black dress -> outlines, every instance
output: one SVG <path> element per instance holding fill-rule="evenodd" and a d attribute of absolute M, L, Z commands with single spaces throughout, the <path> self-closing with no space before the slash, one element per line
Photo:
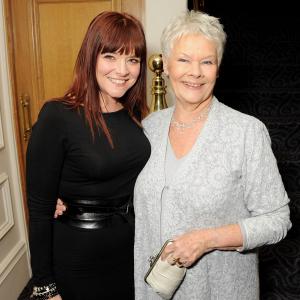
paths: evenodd
<path fill-rule="evenodd" d="M 57 198 L 74 200 L 79 199 L 95 200 L 107 203 L 116 199 L 132 195 L 136 178 L 150 156 L 150 145 L 142 130 L 129 116 L 125 109 L 104 115 L 114 143 L 114 148 L 112 149 L 102 131 L 96 129 L 94 139 L 82 113 L 69 108 L 61 102 L 51 101 L 44 105 L 34 126 L 27 150 L 27 194 L 30 218 L 29 231 L 33 280 L 36 285 L 46 285 L 55 281 L 63 300 L 134 299 L 133 268 L 134 227 L 118 214 L 113 217 L 113 224 L 107 228 L 97 229 L 84 229 L 71 226 L 53 218 Z"/>

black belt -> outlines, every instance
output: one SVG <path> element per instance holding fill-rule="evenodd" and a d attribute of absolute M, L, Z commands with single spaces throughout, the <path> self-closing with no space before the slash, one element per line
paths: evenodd
<path fill-rule="evenodd" d="M 103 228 L 112 227 L 114 223 L 114 216 L 120 216 L 123 221 L 127 223 L 134 224 L 134 215 L 132 201 L 132 197 L 124 197 L 116 199 L 108 200 L 70 200 L 62 199 L 67 208 L 63 215 L 57 218 L 61 222 L 75 227 L 87 229 L 98 229 Z"/>

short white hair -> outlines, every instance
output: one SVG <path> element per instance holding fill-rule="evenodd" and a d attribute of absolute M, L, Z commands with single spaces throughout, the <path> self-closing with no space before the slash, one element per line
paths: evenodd
<path fill-rule="evenodd" d="M 217 51 L 218 67 L 221 63 L 222 59 L 226 42 L 226 34 L 224 31 L 223 26 L 220 22 L 218 18 L 209 15 L 203 12 L 197 11 L 187 11 L 172 19 L 170 23 L 164 28 L 161 38 L 161 47 L 162 53 L 165 57 L 169 56 L 173 46 L 175 40 L 180 38 L 183 36 L 191 34 L 201 34 L 210 40 L 212 40 L 216 45 Z"/>

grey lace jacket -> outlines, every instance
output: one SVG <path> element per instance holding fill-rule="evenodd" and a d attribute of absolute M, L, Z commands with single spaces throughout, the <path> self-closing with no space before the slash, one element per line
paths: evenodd
<path fill-rule="evenodd" d="M 276 243 L 284 238 L 291 225 L 289 215 L 288 198 L 279 173 L 276 160 L 271 149 L 269 134 L 264 124 L 257 119 L 229 108 L 214 98 L 211 110 L 205 125 L 186 159 L 180 166 L 169 185 L 165 185 L 164 167 L 169 125 L 174 108 L 169 108 L 152 114 L 144 120 L 143 125 L 151 144 L 151 155 L 149 160 L 136 181 L 134 203 L 136 220 L 135 239 L 135 296 L 137 300 L 151 300 L 160 299 L 144 281 L 144 276 L 149 266 L 148 258 L 159 250 L 165 240 L 193 229 L 213 227 L 236 223 L 240 225 L 243 236 L 243 248 L 239 251 L 213 251 L 203 256 L 193 267 L 189 268 L 182 284 L 175 294 L 174 299 L 187 300 L 259 300 L 258 260 L 256 249 L 263 245 Z M 163 204 L 161 198 L 163 190 L 165 195 Z"/>

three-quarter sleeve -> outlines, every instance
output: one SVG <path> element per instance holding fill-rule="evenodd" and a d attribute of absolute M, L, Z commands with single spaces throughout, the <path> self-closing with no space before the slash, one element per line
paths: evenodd
<path fill-rule="evenodd" d="M 33 127 L 26 154 L 26 171 L 27 197 L 29 212 L 29 237 L 31 257 L 31 263 L 33 274 L 33 280 L 35 285 L 43 285 L 48 284 L 54 281 L 52 273 L 52 229 L 53 219 L 60 181 L 60 177 L 66 149 L 66 141 L 64 121 L 62 115 L 63 105 L 58 102 L 48 102 L 42 108 L 37 121 Z"/>
<path fill-rule="evenodd" d="M 269 134 L 264 124 L 258 121 L 250 126 L 246 135 L 245 152 L 245 158 L 243 170 L 245 195 L 244 193 L 245 204 L 250 213 L 250 217 L 240 221 L 239 223 L 241 227 L 244 242 L 242 250 L 252 249 L 263 245 L 276 243 L 285 237 L 291 226 L 289 214 L 290 214 L 288 203 L 289 199 L 285 190 L 278 168 L 276 159 L 271 148 L 271 142 Z"/>

